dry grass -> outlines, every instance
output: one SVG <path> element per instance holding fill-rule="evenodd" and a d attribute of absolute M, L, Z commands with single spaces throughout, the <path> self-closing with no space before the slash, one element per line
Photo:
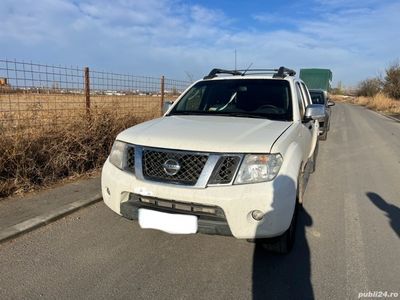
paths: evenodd
<path fill-rule="evenodd" d="M 140 95 L 91 95 L 91 104 L 90 115 L 86 115 L 86 103 L 84 94 L 21 93 L 0 94 L 0 198 L 16 193 L 27 191 L 52 184 L 58 181 L 88 173 L 101 167 L 109 153 L 112 144 L 117 134 L 124 129 L 140 122 L 160 116 L 161 110 L 160 96 Z"/>
<path fill-rule="evenodd" d="M 392 112 L 396 114 L 400 113 L 400 102 L 399 100 L 395 100 L 388 97 L 381 93 L 376 94 L 368 104 L 367 102 L 367 107 L 372 109 L 375 110 L 386 112 Z"/>
<path fill-rule="evenodd" d="M 360 97 L 356 97 L 354 100 L 354 103 L 359 105 L 366 106 L 370 103 L 371 99 L 372 98 L 361 96 Z"/>
<path fill-rule="evenodd" d="M 0 131 L 5 130 L 14 132 L 29 129 L 33 127 L 61 127 L 72 122 L 79 119 L 86 109 L 86 102 L 83 94 L 69 94 L 17 93 L 11 94 L 0 94 Z M 159 96 L 133 95 L 116 96 L 100 95 L 91 95 L 91 110 L 100 112 L 106 110 L 118 110 L 125 114 L 129 112 L 141 118 L 149 119 L 159 116 L 161 112 L 161 108 L 160 103 L 161 99 Z"/>
<path fill-rule="evenodd" d="M 365 106 L 373 110 L 382 112 L 393 115 L 397 115 L 400 114 L 400 101 L 387 97 L 384 93 L 379 93 L 372 97 L 362 97 L 364 96 L 357 97 L 337 95 L 331 95 L 332 100 L 339 102 L 346 102 L 355 104 Z"/>
<path fill-rule="evenodd" d="M 114 110 L 103 110 L 92 114 L 89 122 L 84 114 L 62 127 L 43 129 L 32 129 L 29 134 L 19 133 L 12 135 L 0 134 L 0 197 L 5 197 L 11 194 L 30 190 L 41 186 L 45 186 L 71 176 L 75 176 L 100 168 L 108 155 L 112 144 L 117 134 L 124 129 L 144 120 L 128 114 L 121 114 Z"/>

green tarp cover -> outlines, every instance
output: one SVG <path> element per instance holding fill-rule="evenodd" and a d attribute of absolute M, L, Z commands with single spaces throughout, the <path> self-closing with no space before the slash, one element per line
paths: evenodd
<path fill-rule="evenodd" d="M 309 89 L 321 89 L 327 91 L 328 91 L 330 87 L 330 83 L 332 79 L 332 74 L 331 70 L 327 69 L 317 69 L 313 68 L 315 69 L 301 69 L 300 72 L 300 79 L 302 79 L 305 83 Z"/>

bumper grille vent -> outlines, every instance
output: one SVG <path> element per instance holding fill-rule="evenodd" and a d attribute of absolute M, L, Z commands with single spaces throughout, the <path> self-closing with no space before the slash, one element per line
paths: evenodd
<path fill-rule="evenodd" d="M 134 173 L 135 169 L 135 150 L 133 146 L 128 146 L 126 154 L 127 156 L 127 158 L 126 163 L 127 161 L 126 167 L 127 171 Z"/>

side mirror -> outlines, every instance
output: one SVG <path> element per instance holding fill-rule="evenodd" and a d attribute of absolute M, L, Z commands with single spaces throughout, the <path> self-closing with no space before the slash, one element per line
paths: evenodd
<path fill-rule="evenodd" d="M 308 105 L 305 112 L 304 119 L 306 121 L 311 120 L 324 121 L 325 117 L 326 119 L 325 107 L 324 105 L 318 104 L 312 104 Z"/>
<path fill-rule="evenodd" d="M 335 106 L 335 102 L 334 102 L 330 100 L 328 100 L 327 105 L 329 107 Z"/>
<path fill-rule="evenodd" d="M 175 102 L 171 101 L 164 101 L 163 108 L 163 112 L 164 114 L 169 111 L 169 110 L 173 104 Z"/>

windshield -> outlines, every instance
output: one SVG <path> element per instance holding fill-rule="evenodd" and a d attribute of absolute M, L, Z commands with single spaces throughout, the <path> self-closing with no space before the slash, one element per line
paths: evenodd
<path fill-rule="evenodd" d="M 289 82 L 284 80 L 264 79 L 226 79 L 220 80 L 201 81 L 196 84 L 183 96 L 179 102 L 169 114 L 170 115 L 190 114 L 197 115 L 214 115 L 231 116 L 255 118 L 265 118 L 277 120 L 292 121 L 292 111 L 291 96 Z"/>
<path fill-rule="evenodd" d="M 312 101 L 313 104 L 325 104 L 324 97 L 324 96 L 323 92 L 314 92 L 310 91 L 310 94 Z"/>

